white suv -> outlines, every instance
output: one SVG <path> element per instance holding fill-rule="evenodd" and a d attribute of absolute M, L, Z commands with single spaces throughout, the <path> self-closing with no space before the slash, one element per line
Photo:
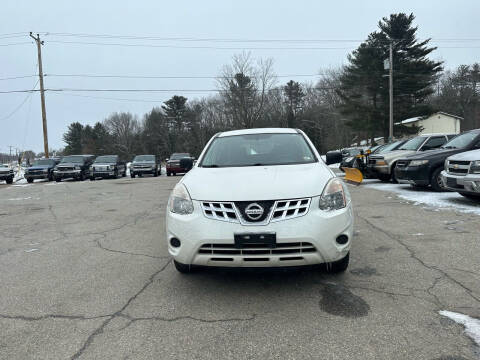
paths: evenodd
<path fill-rule="evenodd" d="M 268 267 L 309 265 L 326 263 L 329 270 L 333 272 L 345 271 L 348 265 L 350 246 L 353 234 L 353 212 L 348 188 L 326 165 L 307 136 L 299 130 L 270 128 L 232 131 L 217 134 L 208 143 L 195 166 L 174 188 L 169 199 L 166 214 L 166 229 L 169 253 L 173 256 L 176 269 L 183 273 L 190 272 L 194 266 L 248 267 Z M 339 152 L 334 162 L 342 158 Z"/>

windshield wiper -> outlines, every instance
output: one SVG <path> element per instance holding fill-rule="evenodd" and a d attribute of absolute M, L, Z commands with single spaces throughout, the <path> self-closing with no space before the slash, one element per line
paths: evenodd
<path fill-rule="evenodd" d="M 458 147 L 452 146 L 446 146 L 441 148 L 448 149 L 455 149 Z"/>
<path fill-rule="evenodd" d="M 218 168 L 219 166 L 215 164 L 211 164 L 213 165 L 202 165 L 202 167 L 207 168 Z"/>

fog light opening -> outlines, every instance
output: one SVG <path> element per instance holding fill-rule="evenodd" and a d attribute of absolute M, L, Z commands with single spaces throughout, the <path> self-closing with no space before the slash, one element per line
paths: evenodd
<path fill-rule="evenodd" d="M 170 241 L 171 246 L 176 248 L 180 247 L 181 243 L 180 240 L 174 237 L 175 238 L 171 238 Z"/>
<path fill-rule="evenodd" d="M 349 239 L 347 235 L 341 235 L 336 238 L 336 242 L 341 245 L 345 245 L 348 241 Z"/>

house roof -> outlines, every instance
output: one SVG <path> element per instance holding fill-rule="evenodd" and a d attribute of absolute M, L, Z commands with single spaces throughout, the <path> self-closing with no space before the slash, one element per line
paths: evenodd
<path fill-rule="evenodd" d="M 423 116 L 419 116 L 403 120 L 399 122 L 396 122 L 395 125 L 405 124 L 417 122 L 421 120 L 423 120 L 438 114 L 442 114 L 446 116 L 447 116 L 461 120 L 463 120 L 463 117 L 458 116 L 443 112 L 440 111 L 430 115 L 430 116 L 427 117 Z"/>

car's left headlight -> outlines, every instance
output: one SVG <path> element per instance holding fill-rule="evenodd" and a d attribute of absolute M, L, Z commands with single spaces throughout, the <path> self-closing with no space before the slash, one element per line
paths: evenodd
<path fill-rule="evenodd" d="M 181 215 L 185 215 L 193 213 L 194 208 L 193 207 L 193 203 L 187 189 L 182 183 L 176 185 L 171 194 L 169 200 L 169 208 L 171 212 L 176 213 Z"/>
<path fill-rule="evenodd" d="M 480 161 L 473 161 L 470 166 L 470 173 L 475 174 L 480 174 Z"/>
<path fill-rule="evenodd" d="M 45 173 L 48 173 L 49 170 L 47 169 L 43 169 L 44 174 Z"/>
<path fill-rule="evenodd" d="M 75 170 L 81 170 L 81 167 L 79 166 L 75 166 Z"/>
<path fill-rule="evenodd" d="M 330 211 L 334 210 L 338 210 L 346 207 L 350 203 L 351 199 L 349 191 L 346 185 L 341 179 L 337 178 L 332 178 L 327 184 L 324 189 L 322 194 L 319 200 L 319 206 L 321 210 Z"/>
<path fill-rule="evenodd" d="M 410 160 L 409 166 L 420 166 L 428 164 L 429 160 L 412 160 L 411 162 Z"/>

